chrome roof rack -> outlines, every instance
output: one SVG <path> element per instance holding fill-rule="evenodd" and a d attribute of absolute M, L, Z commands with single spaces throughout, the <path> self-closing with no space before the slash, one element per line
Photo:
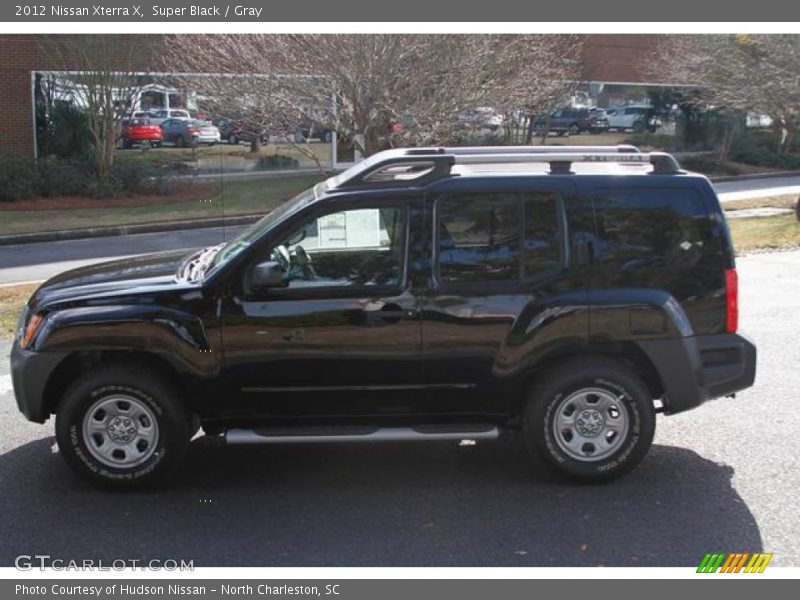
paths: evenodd
<path fill-rule="evenodd" d="M 328 186 L 335 189 L 366 188 L 403 185 L 418 186 L 451 176 L 453 165 L 525 164 L 549 163 L 549 174 L 572 174 L 572 163 L 606 163 L 652 165 L 652 174 L 667 175 L 683 173 L 677 161 L 671 154 L 660 152 L 641 152 L 636 146 L 620 145 L 616 146 L 536 146 L 454 147 L 395 149 L 378 153 L 333 178 Z"/>

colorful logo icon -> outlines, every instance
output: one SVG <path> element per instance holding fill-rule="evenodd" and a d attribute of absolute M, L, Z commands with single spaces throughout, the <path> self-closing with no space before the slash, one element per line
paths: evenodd
<path fill-rule="evenodd" d="M 704 557 L 697 569 L 697 573 L 763 573 L 773 556 L 773 553 L 752 553 L 742 552 L 740 553 L 707 553 Z"/>

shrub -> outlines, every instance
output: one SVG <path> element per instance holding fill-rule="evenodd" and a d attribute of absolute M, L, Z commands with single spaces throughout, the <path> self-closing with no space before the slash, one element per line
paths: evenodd
<path fill-rule="evenodd" d="M 96 178 L 93 165 L 87 161 L 75 160 L 58 160 L 52 158 L 41 160 L 38 165 L 39 195 L 49 197 L 68 195 L 88 195 L 91 184 Z"/>
<path fill-rule="evenodd" d="M 92 153 L 92 145 L 87 116 L 84 110 L 64 102 L 57 102 L 52 106 L 51 113 L 52 136 L 46 137 L 43 149 L 45 154 L 51 154 L 64 159 L 85 159 Z"/>
<path fill-rule="evenodd" d="M 264 156 L 259 159 L 259 168 L 263 170 L 282 169 L 291 169 L 296 168 L 300 165 L 297 159 L 284 155 L 274 154 L 272 155 Z"/>
<path fill-rule="evenodd" d="M 137 193 L 163 195 L 168 194 L 172 188 L 172 180 L 168 172 L 168 168 L 160 167 L 147 160 L 128 159 L 126 160 L 117 160 L 112 169 L 110 180 L 115 191 L 114 195 L 121 193 L 133 194 Z"/>
<path fill-rule="evenodd" d="M 457 146 L 499 146 L 506 145 L 507 142 L 502 131 L 488 132 L 472 132 L 463 130 L 453 134 L 453 144 Z"/>
<path fill-rule="evenodd" d="M 89 159 L 60 160 L 52 157 L 37 162 L 25 157 L 9 154 L 0 154 L 0 201 L 9 201 L 27 199 L 39 196 L 48 197 L 66 196 L 113 197 L 122 194 L 145 194 L 168 195 L 173 188 L 168 169 L 143 160 L 119 160 L 113 165 L 108 181 L 100 181 L 94 165 Z"/>
<path fill-rule="evenodd" d="M 0 154 L 0 201 L 10 201 L 35 197 L 39 192 L 39 181 L 36 165 L 32 159 L 12 154 Z"/>
<path fill-rule="evenodd" d="M 740 171 L 731 165 L 720 163 L 714 158 L 706 156 L 693 156 L 680 159 L 681 166 L 686 169 L 702 173 L 708 175 L 722 175 L 724 176 L 740 174 Z"/>

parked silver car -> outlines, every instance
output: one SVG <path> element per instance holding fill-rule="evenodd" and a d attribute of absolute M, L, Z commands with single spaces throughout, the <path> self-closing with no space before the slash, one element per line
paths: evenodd
<path fill-rule="evenodd" d="M 188 121 L 192 120 L 191 114 L 186 109 L 155 109 L 148 112 L 147 116 L 152 124 L 156 124 L 160 125 L 164 122 L 170 119 L 174 119 Z"/>
<path fill-rule="evenodd" d="M 221 142 L 220 130 L 209 121 L 174 119 L 169 119 L 161 123 L 163 138 L 164 143 L 173 144 L 180 147 L 191 146 L 202 144 L 213 145 Z"/>

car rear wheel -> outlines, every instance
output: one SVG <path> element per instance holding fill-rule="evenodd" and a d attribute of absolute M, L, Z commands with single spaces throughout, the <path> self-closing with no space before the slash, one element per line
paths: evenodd
<path fill-rule="evenodd" d="M 139 487 L 161 483 L 174 473 L 186 456 L 191 430 L 191 420 L 175 387 L 157 373 L 145 368 L 117 365 L 113 365 L 92 370 L 74 383 L 63 396 L 56 415 L 56 434 L 59 450 L 67 464 L 82 477 L 99 486 L 121 488 Z"/>
<path fill-rule="evenodd" d="M 524 416 L 524 435 L 529 451 L 536 456 L 540 456 L 552 467 L 561 473 L 577 479 L 596 481 L 608 480 L 632 470 L 643 460 L 651 445 L 655 429 L 655 412 L 651 396 L 646 386 L 636 374 L 621 362 L 603 357 L 595 357 L 588 360 L 570 361 L 543 375 L 542 381 L 531 390 Z"/>
<path fill-rule="evenodd" d="M 228 139 L 229 144 L 233 145 L 237 145 L 239 144 L 239 140 L 235 134 L 231 134 Z"/>
<path fill-rule="evenodd" d="M 572 135 L 579 135 L 580 133 L 580 127 L 578 124 L 574 123 L 569 126 L 569 134 Z"/>

